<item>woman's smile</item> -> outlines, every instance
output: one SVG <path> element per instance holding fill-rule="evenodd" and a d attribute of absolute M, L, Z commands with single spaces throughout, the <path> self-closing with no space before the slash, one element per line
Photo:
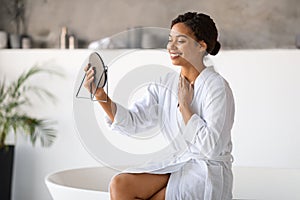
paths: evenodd
<path fill-rule="evenodd" d="M 183 53 L 177 52 L 169 51 L 170 56 L 172 60 L 179 58 L 182 54 Z"/>

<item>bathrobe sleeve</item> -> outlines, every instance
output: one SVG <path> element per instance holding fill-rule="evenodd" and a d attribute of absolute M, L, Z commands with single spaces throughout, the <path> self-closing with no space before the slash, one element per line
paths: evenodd
<path fill-rule="evenodd" d="M 231 138 L 230 132 L 233 124 L 234 108 L 234 103 L 232 93 L 230 88 L 225 80 L 220 77 L 217 81 L 207 86 L 202 102 L 198 102 L 202 104 L 202 114 L 193 114 L 192 116 L 183 130 L 183 137 L 187 143 L 191 143 L 198 147 L 201 154 L 208 157 L 212 156 L 216 156 L 220 155 L 226 145 L 230 142 Z"/>
<path fill-rule="evenodd" d="M 106 121 L 111 129 L 119 132 L 123 134 L 129 135 L 141 132 L 147 130 L 156 126 L 158 122 L 158 114 L 159 110 L 158 99 L 158 87 L 155 83 L 151 83 L 148 87 L 145 96 L 138 100 L 128 109 L 117 103 L 116 104 L 117 108 L 113 123 L 107 116 Z"/>

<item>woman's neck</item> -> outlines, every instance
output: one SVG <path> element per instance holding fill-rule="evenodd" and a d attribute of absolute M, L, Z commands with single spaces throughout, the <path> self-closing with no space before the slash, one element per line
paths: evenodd
<path fill-rule="evenodd" d="M 199 67 L 195 67 L 192 65 L 189 65 L 185 66 L 181 66 L 181 75 L 183 75 L 190 83 L 194 83 L 199 74 L 203 71 L 204 68 L 205 70 L 205 66 L 203 65 L 197 66 Z"/>

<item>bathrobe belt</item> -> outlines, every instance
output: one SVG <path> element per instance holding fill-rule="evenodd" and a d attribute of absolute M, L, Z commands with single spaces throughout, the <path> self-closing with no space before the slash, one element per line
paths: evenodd
<path fill-rule="evenodd" d="M 231 162 L 231 164 L 234 160 L 232 155 L 230 154 L 223 155 L 219 156 L 206 156 L 198 154 L 192 154 L 194 153 L 187 155 L 184 154 L 178 157 L 183 157 L 187 156 L 193 159 L 200 160 L 210 161 L 225 162 Z"/>
<path fill-rule="evenodd" d="M 196 155 L 195 159 L 196 158 L 203 160 L 210 161 L 227 162 L 233 162 L 233 156 L 230 154 L 226 154 L 228 155 L 217 156 L 211 157 L 207 157 L 199 155 Z"/>

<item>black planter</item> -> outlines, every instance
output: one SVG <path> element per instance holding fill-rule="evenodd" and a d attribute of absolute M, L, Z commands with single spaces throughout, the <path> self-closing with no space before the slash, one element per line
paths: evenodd
<path fill-rule="evenodd" d="M 11 195 L 12 177 L 13 170 L 14 150 L 14 146 L 7 146 L 9 147 L 0 149 L 0 200 L 9 200 L 11 199 Z"/>

